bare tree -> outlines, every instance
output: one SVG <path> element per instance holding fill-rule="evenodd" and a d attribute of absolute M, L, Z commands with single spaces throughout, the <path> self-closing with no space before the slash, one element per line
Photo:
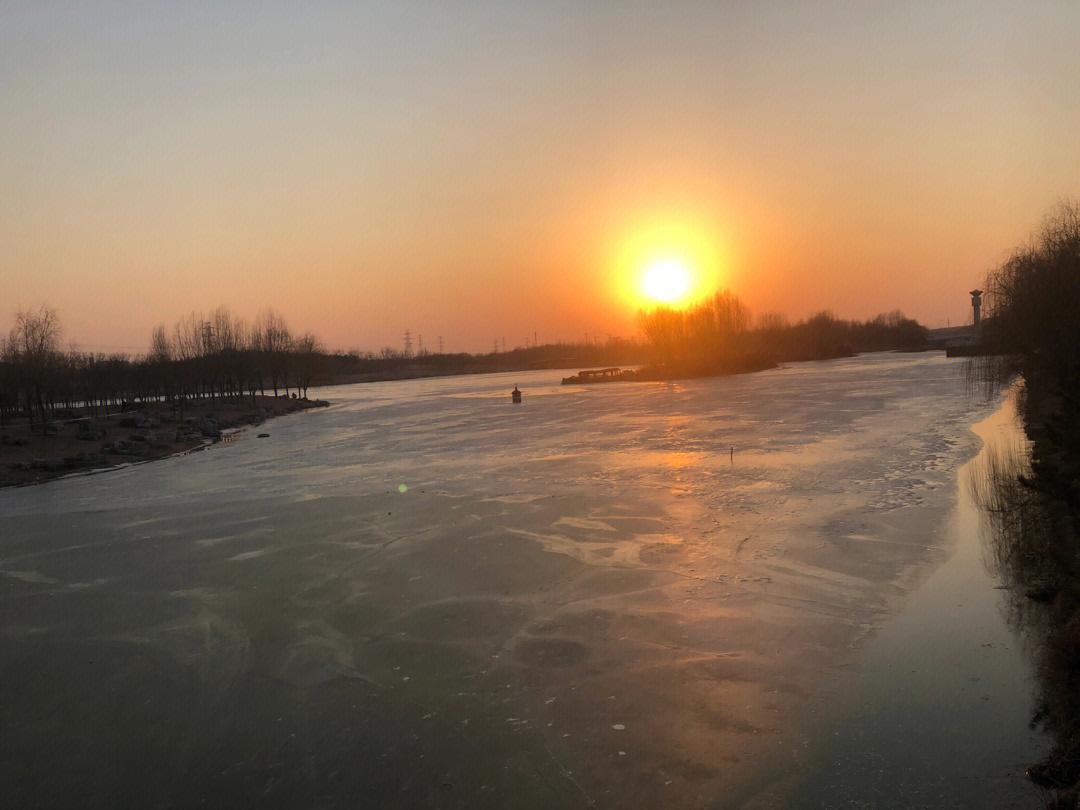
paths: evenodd
<path fill-rule="evenodd" d="M 319 355 L 323 352 L 323 348 L 316 336 L 310 332 L 306 332 L 295 341 L 294 348 L 296 356 L 296 382 L 298 389 L 302 391 L 301 396 L 307 399 L 307 390 L 312 381 L 316 371 L 316 366 Z"/>
<path fill-rule="evenodd" d="M 175 338 L 173 344 L 175 355 L 181 368 L 181 387 L 186 396 L 197 396 L 200 392 L 200 386 L 205 385 L 205 339 L 207 328 L 205 317 L 200 313 L 193 312 L 176 323 L 174 329 Z"/>
<path fill-rule="evenodd" d="M 167 401 L 174 399 L 174 388 L 170 365 L 173 357 L 173 351 L 163 324 L 154 328 L 151 334 L 151 345 L 146 359 L 156 395 L 159 395 Z"/>
<path fill-rule="evenodd" d="M 222 396 L 227 396 L 233 393 L 242 394 L 244 378 L 244 351 L 247 341 L 247 327 L 243 319 L 235 315 L 227 308 L 223 306 L 217 308 L 210 316 L 210 330 L 212 353 L 216 375 L 216 387 Z"/>
<path fill-rule="evenodd" d="M 17 359 L 12 342 L 7 338 L 0 336 L 0 427 L 4 426 L 9 415 L 14 418 L 18 410 L 19 398 L 19 377 L 16 366 Z"/>
<path fill-rule="evenodd" d="M 256 328 L 261 337 L 262 349 L 275 398 L 278 394 L 279 385 L 283 385 L 288 393 L 287 376 L 287 356 L 291 347 L 292 339 L 284 316 L 272 309 L 266 309 L 257 317 Z"/>
<path fill-rule="evenodd" d="M 43 304 L 36 312 L 25 310 L 18 311 L 9 338 L 9 347 L 16 360 L 16 367 L 23 381 L 24 396 L 31 425 L 33 424 L 33 414 L 36 407 L 43 427 L 46 415 L 46 398 L 55 369 L 62 329 L 56 311 Z"/>

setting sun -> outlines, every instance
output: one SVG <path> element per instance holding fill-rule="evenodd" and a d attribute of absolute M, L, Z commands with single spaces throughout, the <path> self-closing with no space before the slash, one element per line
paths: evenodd
<path fill-rule="evenodd" d="M 641 279 L 641 288 L 646 295 L 659 302 L 668 304 L 673 303 L 682 297 L 689 289 L 691 285 L 691 272 L 683 261 L 673 258 L 663 258 L 650 263 L 645 269 Z"/>
<path fill-rule="evenodd" d="M 613 241 L 610 263 L 612 283 L 628 309 L 632 312 L 661 305 L 681 308 L 691 306 L 707 297 L 722 286 L 725 255 L 722 249 L 725 239 L 712 223 L 703 222 L 702 217 L 691 212 L 674 211 L 666 216 L 646 217 L 652 221 L 630 221 Z"/>

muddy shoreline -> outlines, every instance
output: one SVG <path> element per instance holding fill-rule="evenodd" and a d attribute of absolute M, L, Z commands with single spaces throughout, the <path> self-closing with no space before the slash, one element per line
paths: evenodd
<path fill-rule="evenodd" d="M 326 401 L 279 396 L 257 396 L 206 399 L 180 406 L 163 403 L 153 403 L 115 413 L 95 415 L 86 409 L 62 412 L 62 416 L 41 424 L 30 425 L 26 420 L 0 427 L 0 487 L 26 486 L 77 474 L 99 473 L 134 463 L 153 461 L 203 449 L 224 440 L 237 431 L 261 425 L 276 417 L 328 406 Z"/>

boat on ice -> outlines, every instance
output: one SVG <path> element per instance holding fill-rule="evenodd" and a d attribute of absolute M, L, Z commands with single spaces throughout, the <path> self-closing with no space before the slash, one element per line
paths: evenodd
<path fill-rule="evenodd" d="M 637 379 L 637 373 L 633 370 L 623 370 L 617 367 L 600 369 L 582 370 L 578 374 L 562 379 L 562 385 L 575 384 L 584 384 Z"/>

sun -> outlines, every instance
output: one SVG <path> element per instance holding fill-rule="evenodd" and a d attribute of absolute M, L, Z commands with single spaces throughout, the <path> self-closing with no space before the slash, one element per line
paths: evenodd
<path fill-rule="evenodd" d="M 722 235 L 713 224 L 702 222 L 699 217 L 687 214 L 628 222 L 625 228 L 612 232 L 609 253 L 602 259 L 609 269 L 612 287 L 628 312 L 640 312 L 660 306 L 683 309 L 703 300 L 720 287 L 725 278 L 723 271 L 728 264 Z"/>
<path fill-rule="evenodd" d="M 692 285 L 692 274 L 688 264 L 679 258 L 665 257 L 651 261 L 646 265 L 642 274 L 640 284 L 642 291 L 654 301 L 666 304 L 674 303 L 684 296 Z"/>

